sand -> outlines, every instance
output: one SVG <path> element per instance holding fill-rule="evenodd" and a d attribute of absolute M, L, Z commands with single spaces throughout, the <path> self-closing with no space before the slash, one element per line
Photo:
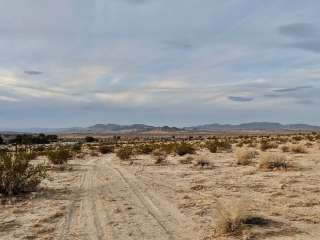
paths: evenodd
<path fill-rule="evenodd" d="M 192 164 L 181 164 L 179 160 L 186 157 L 169 156 L 166 162 L 160 165 L 154 164 L 155 160 L 149 155 L 136 156 L 133 163 L 120 161 L 114 154 L 102 155 L 95 157 L 87 156 L 83 159 L 73 159 L 65 170 L 53 169 L 49 171 L 49 179 L 44 180 L 37 192 L 15 199 L 10 202 L 3 202 L 0 206 L 0 239 L 46 239 L 69 240 L 86 239 L 90 240 L 165 239 L 179 239 L 183 240 L 208 239 L 320 239 L 320 151 L 318 146 L 314 146 L 307 154 L 286 153 L 291 163 L 298 167 L 285 171 L 263 171 L 257 168 L 258 155 L 251 166 L 236 166 L 233 153 L 210 153 L 204 150 L 192 156 L 195 160 L 200 156 L 212 162 L 212 168 L 202 169 Z M 233 236 L 214 237 L 215 225 L 218 218 L 218 208 L 231 208 L 244 203 L 250 212 L 269 220 L 270 224 L 263 226 L 253 226 L 240 236 Z"/>

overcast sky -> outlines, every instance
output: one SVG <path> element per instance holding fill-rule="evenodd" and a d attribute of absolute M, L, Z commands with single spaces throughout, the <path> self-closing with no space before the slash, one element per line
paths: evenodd
<path fill-rule="evenodd" d="M 140 123 L 159 125 L 187 126 L 206 123 L 236 123 L 252 121 L 276 121 L 286 123 L 304 123 L 320 124 L 320 17 L 320 0 L 277 0 L 263 1 L 241 0 L 62 0 L 0 0 L 0 128 L 53 127 L 85 126 L 100 123 L 117 123 L 121 124 Z"/>

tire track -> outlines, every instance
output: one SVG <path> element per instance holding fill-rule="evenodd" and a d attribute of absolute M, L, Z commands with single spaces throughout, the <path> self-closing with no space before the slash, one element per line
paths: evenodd
<path fill-rule="evenodd" d="M 180 226 L 181 221 L 173 216 L 172 217 L 172 213 L 177 216 L 180 212 L 176 209 L 166 203 L 161 203 L 160 197 L 151 196 L 150 191 L 142 191 L 142 184 L 131 174 L 130 174 L 123 169 L 122 170 L 108 159 L 106 162 L 106 166 L 117 174 L 122 181 L 128 186 L 130 190 L 139 201 L 144 207 L 148 214 L 153 217 L 170 240 L 179 239 L 197 239 L 192 237 L 193 235 L 192 233 L 188 234 L 181 234 L 187 231 L 183 225 L 183 230 Z M 165 208 L 168 207 L 168 209 Z"/>

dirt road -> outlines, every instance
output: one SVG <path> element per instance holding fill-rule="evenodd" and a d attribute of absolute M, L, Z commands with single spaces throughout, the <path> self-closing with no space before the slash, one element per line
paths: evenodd
<path fill-rule="evenodd" d="M 77 189 L 72 195 L 65 219 L 60 224 L 59 229 L 60 235 L 59 240 L 84 239 L 88 240 L 129 239 L 155 239 L 159 240 L 164 239 L 198 239 L 191 227 L 193 224 L 173 205 L 146 183 L 139 180 L 131 173 L 126 170 L 118 164 L 113 164 L 111 156 L 91 159 L 88 162 L 81 166 L 82 172 L 81 180 Z"/>

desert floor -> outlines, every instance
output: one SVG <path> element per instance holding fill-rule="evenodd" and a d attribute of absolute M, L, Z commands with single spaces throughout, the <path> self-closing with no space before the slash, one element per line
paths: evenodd
<path fill-rule="evenodd" d="M 200 156 L 211 161 L 213 166 L 208 169 L 202 169 L 192 164 L 181 164 L 179 160 L 187 157 L 170 156 L 165 164 L 155 165 L 151 155 L 136 156 L 133 164 L 121 161 L 113 154 L 103 155 L 96 157 L 87 156 L 83 159 L 77 159 L 70 161 L 68 169 L 62 170 L 54 169 L 49 172 L 49 178 L 42 182 L 40 190 L 25 197 L 0 204 L 0 239 L 52 239 L 61 240 L 86 239 L 91 240 L 166 239 L 277 239 L 320 239 L 320 150 L 315 148 L 304 154 L 287 153 L 290 160 L 297 168 L 286 171 L 260 171 L 255 163 L 245 167 L 234 164 L 234 153 L 211 153 L 204 151 L 191 156 L 196 159 Z M 268 220 L 268 224 L 261 226 L 253 226 L 240 237 L 229 237 L 213 238 L 215 222 L 222 208 L 232 211 L 237 208 L 244 208 Z M 259 156 L 255 159 L 257 163 Z"/>

